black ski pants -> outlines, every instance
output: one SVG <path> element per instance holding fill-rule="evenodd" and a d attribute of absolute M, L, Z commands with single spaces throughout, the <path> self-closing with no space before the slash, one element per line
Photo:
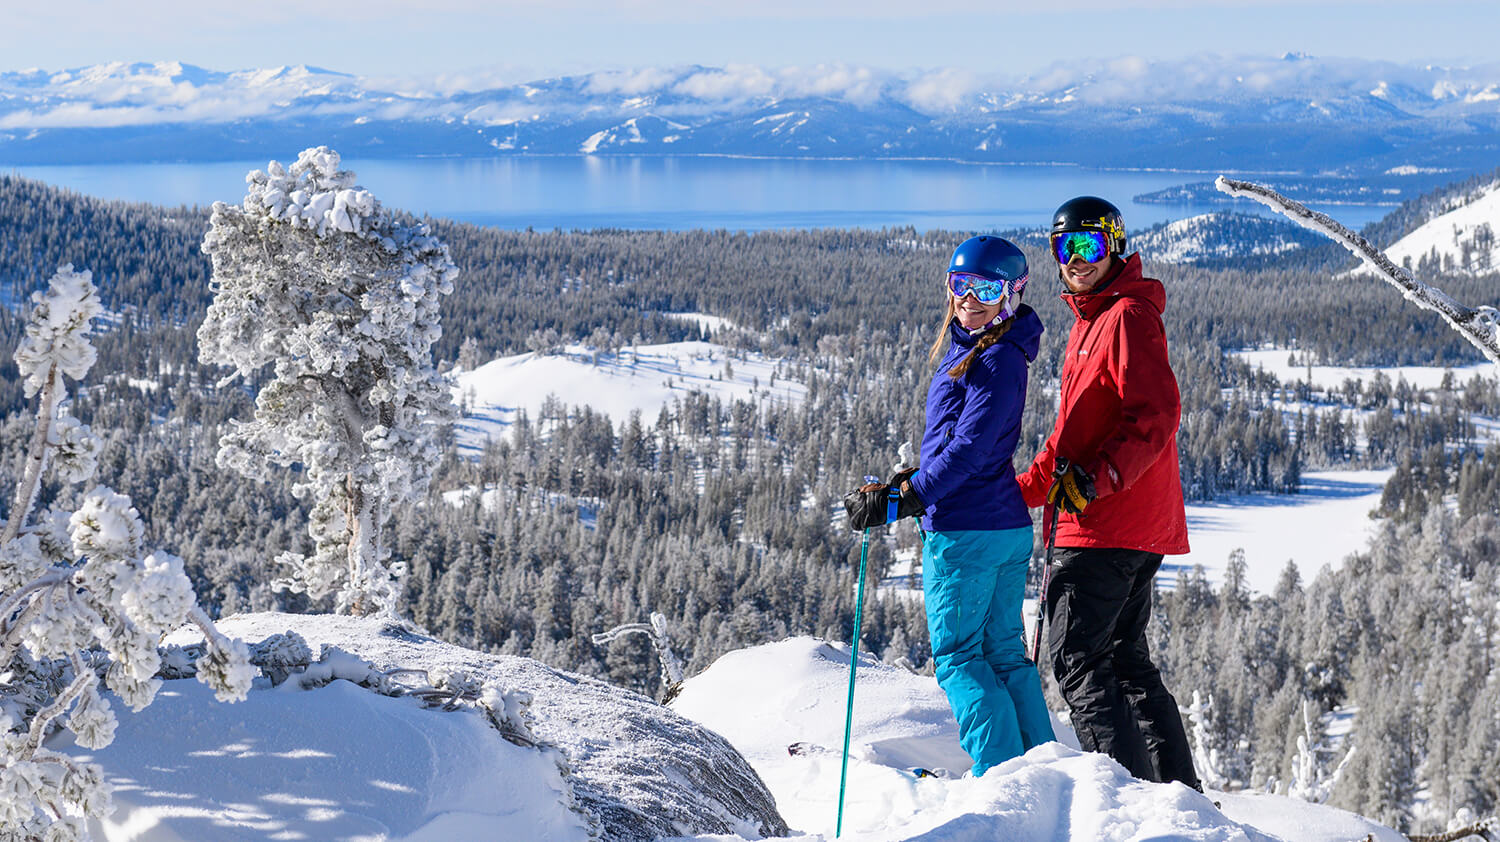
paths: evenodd
<path fill-rule="evenodd" d="M 1136 778 L 1157 782 L 1180 781 L 1197 789 L 1199 784 L 1177 702 L 1163 685 L 1159 671 L 1151 661 L 1145 634 L 1150 612 L 1153 577 L 1162 563 L 1162 555 L 1134 550 L 1056 547 L 1047 598 L 1047 636 L 1054 675 L 1071 710 L 1072 723 L 1083 749 L 1109 754 Z"/>

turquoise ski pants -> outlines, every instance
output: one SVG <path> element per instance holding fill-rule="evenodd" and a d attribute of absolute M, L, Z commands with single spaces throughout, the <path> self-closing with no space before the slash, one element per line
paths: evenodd
<path fill-rule="evenodd" d="M 961 747 L 972 757 L 975 776 L 1054 737 L 1036 666 L 1026 659 L 1023 637 L 1022 598 L 1032 545 L 1031 527 L 1006 530 L 926 532 L 923 550 L 924 597 L 937 680 L 947 696 L 958 723 Z"/>

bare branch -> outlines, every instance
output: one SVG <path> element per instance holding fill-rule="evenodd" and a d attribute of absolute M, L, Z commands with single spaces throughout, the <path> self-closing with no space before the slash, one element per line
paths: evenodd
<path fill-rule="evenodd" d="M 1491 361 L 1500 366 L 1500 312 L 1491 306 L 1468 307 L 1459 303 L 1437 288 L 1416 280 L 1403 268 L 1394 264 L 1386 255 L 1360 236 L 1326 215 L 1312 210 L 1262 185 L 1220 177 L 1214 182 L 1217 189 L 1232 196 L 1252 198 L 1308 228 L 1323 233 L 1343 246 L 1363 261 L 1365 265 L 1400 290 L 1405 297 L 1424 309 L 1435 311 Z"/>

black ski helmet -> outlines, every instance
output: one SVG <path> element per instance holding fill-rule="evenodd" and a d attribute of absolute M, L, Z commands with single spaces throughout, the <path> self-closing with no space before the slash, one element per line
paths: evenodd
<path fill-rule="evenodd" d="M 1118 255 L 1124 255 L 1126 246 L 1126 234 L 1122 216 L 1118 208 L 1107 200 L 1092 196 L 1079 196 L 1063 203 L 1055 212 L 1051 230 L 1054 233 L 1073 231 L 1094 230 L 1102 231 L 1109 237 L 1113 252 Z"/>

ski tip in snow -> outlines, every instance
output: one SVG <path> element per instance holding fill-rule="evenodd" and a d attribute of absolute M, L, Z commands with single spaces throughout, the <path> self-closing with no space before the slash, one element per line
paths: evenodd
<path fill-rule="evenodd" d="M 913 779 L 921 780 L 926 778 L 941 779 L 952 779 L 957 777 L 946 769 L 931 769 L 919 766 L 903 768 L 886 766 L 889 768 Z M 787 750 L 789 756 L 816 756 L 838 754 L 834 749 L 818 744 L 805 741 L 799 741 L 788 745 Z"/>

